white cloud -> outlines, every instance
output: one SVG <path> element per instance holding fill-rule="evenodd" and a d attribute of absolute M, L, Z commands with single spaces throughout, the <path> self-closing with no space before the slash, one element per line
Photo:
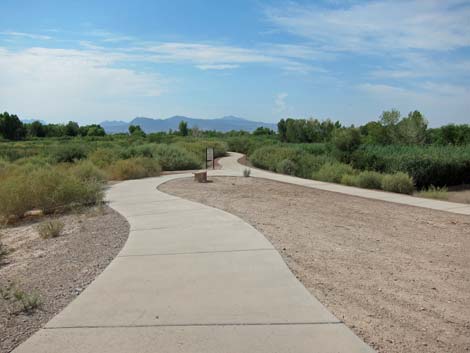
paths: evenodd
<path fill-rule="evenodd" d="M 9 31 L 2 31 L 1 33 L 0 31 L 0 35 L 4 35 L 12 37 L 22 37 L 37 40 L 49 40 L 53 38 L 47 35 L 35 34 L 21 32 Z"/>
<path fill-rule="evenodd" d="M 92 119 L 98 116 L 107 118 L 115 116 L 124 117 L 134 108 L 132 104 L 146 97 L 155 97 L 160 95 L 163 89 L 163 81 L 158 75 L 135 71 L 130 69 L 114 67 L 116 57 L 98 52 L 86 50 L 35 48 L 31 48 L 17 52 L 0 48 L 0 106 L 4 109 L 14 111 L 24 116 L 36 116 L 40 113 L 42 117 L 64 120 L 78 117 L 82 119 Z"/>
<path fill-rule="evenodd" d="M 239 65 L 229 64 L 203 64 L 201 65 L 197 65 L 196 67 L 202 70 L 221 70 L 234 69 L 239 67 Z"/>
<path fill-rule="evenodd" d="M 276 58 L 264 54 L 256 50 L 249 49 L 233 46 L 193 43 L 171 42 L 150 45 L 140 49 L 152 55 L 151 58 L 156 61 L 165 62 L 173 62 L 182 61 L 205 65 L 229 64 L 266 63 L 274 62 Z"/>
<path fill-rule="evenodd" d="M 399 1 L 381 0 L 325 9 L 315 6 L 304 6 L 292 3 L 279 8 L 267 8 L 266 13 L 269 20 L 277 26 L 293 34 L 303 37 L 324 48 L 331 50 L 361 52 L 365 51 L 372 52 L 392 51 L 398 49 L 418 49 L 442 51 L 461 48 L 470 46 L 470 2 L 463 0 L 443 1 L 437 0 L 421 1 L 423 0 Z"/>

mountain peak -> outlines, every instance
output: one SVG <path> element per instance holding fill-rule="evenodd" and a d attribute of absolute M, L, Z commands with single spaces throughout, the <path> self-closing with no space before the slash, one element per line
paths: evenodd
<path fill-rule="evenodd" d="M 252 121 L 234 116 L 226 116 L 216 119 L 200 119 L 181 116 L 173 116 L 166 119 L 155 119 L 144 117 L 136 117 L 131 122 L 107 121 L 102 122 L 101 124 L 107 133 L 116 133 L 127 132 L 130 125 L 139 125 L 147 133 L 166 131 L 173 130 L 177 130 L 179 123 L 183 120 L 187 122 L 189 128 L 196 127 L 203 130 L 213 130 L 225 132 L 233 130 L 242 130 L 250 132 L 259 127 L 267 127 L 273 129 L 277 128 L 275 124 Z"/>

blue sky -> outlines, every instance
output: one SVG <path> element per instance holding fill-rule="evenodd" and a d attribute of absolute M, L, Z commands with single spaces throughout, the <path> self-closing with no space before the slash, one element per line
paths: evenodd
<path fill-rule="evenodd" d="M 162 118 L 177 115 L 206 118 L 234 115 L 260 121 L 275 122 L 284 117 L 329 118 L 349 124 L 360 124 L 377 118 L 383 110 L 397 107 L 404 115 L 415 108 L 423 112 L 433 126 L 449 123 L 470 123 L 470 1 L 453 0 L 367 1 L 264 1 L 260 0 L 206 1 L 109 1 L 46 1 L 1 0 L 0 8 L 0 110 L 18 114 L 23 118 L 39 118 L 51 122 L 74 120 L 84 124 L 106 120 L 130 120 L 136 116 Z"/>

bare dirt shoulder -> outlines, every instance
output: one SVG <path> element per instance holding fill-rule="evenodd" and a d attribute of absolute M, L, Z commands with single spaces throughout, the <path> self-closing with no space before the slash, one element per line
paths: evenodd
<path fill-rule="evenodd" d="M 280 252 L 289 267 L 308 289 L 313 294 L 362 338 L 380 352 L 470 352 L 470 217 L 414 207 L 361 198 L 255 178 L 214 177 L 212 183 L 200 184 L 188 179 L 179 179 L 160 185 L 162 191 L 225 210 L 240 217 L 260 230 Z"/>
<path fill-rule="evenodd" d="M 9 352 L 40 328 L 77 296 L 96 278 L 118 253 L 124 244 L 129 234 L 129 226 L 126 219 L 108 207 L 100 207 L 86 210 L 78 214 L 63 215 L 55 218 L 64 224 L 63 234 L 56 238 L 46 239 L 40 238 L 37 229 L 39 222 L 31 222 L 17 226 L 0 229 L 1 236 L 0 240 L 10 251 L 0 266 L 0 326 L 0 352 Z M 22 310 L 22 306 L 12 297 L 15 290 L 30 296 L 37 295 L 40 299 L 39 307 L 29 312 Z M 47 221 L 48 217 L 40 220 Z"/>

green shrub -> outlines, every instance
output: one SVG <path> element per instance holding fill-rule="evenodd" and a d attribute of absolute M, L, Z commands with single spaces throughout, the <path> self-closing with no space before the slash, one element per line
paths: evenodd
<path fill-rule="evenodd" d="M 227 138 L 228 149 L 233 152 L 244 153 L 242 154 L 250 155 L 257 149 L 267 144 L 273 144 L 272 140 L 268 139 L 260 138 L 256 138 L 252 136 L 235 136 Z"/>
<path fill-rule="evenodd" d="M 382 183 L 383 175 L 377 172 L 371 171 L 362 171 L 364 172 L 360 172 L 357 176 L 357 186 L 362 187 L 360 188 L 375 189 L 381 189 L 382 185 Z"/>
<path fill-rule="evenodd" d="M 0 266 L 2 262 L 2 261 L 9 252 L 9 250 L 5 244 L 0 240 Z M 0 235 L 1 237 L 1 233 Z"/>
<path fill-rule="evenodd" d="M 358 187 L 359 185 L 358 180 L 358 176 L 356 175 L 346 174 L 342 176 L 340 183 L 344 185 L 350 186 L 354 186 Z"/>
<path fill-rule="evenodd" d="M 8 162 L 1 159 L 0 160 L 0 180 L 5 176 L 7 175 L 9 169 L 11 164 Z"/>
<path fill-rule="evenodd" d="M 333 163 L 328 162 L 321 167 L 317 172 L 313 174 L 313 179 L 329 182 L 340 183 L 343 176 L 347 174 L 354 174 L 355 172 L 353 168 L 350 165 L 337 162 Z"/>
<path fill-rule="evenodd" d="M 160 165 L 158 161 L 152 158 L 138 157 L 140 158 L 130 158 L 132 159 L 119 160 L 115 163 L 109 168 L 109 173 L 110 179 L 115 180 L 123 180 L 136 179 L 156 176 L 160 175 L 161 169 Z"/>
<path fill-rule="evenodd" d="M 297 166 L 294 162 L 289 159 L 285 159 L 278 163 L 276 170 L 279 173 L 290 175 L 296 175 L 297 170 Z"/>
<path fill-rule="evenodd" d="M 119 156 L 124 159 L 128 159 L 136 157 L 141 157 L 152 158 L 156 156 L 155 149 L 156 144 L 144 144 L 140 145 L 137 145 L 121 150 Z"/>
<path fill-rule="evenodd" d="M 23 169 L 18 170 L 4 178 L 0 184 L 0 218 L 8 219 L 11 216 L 22 217 L 26 211 L 34 209 L 40 209 L 45 213 L 59 212 L 68 210 L 74 207 L 95 204 L 102 201 L 103 197 L 103 192 L 102 183 L 87 181 L 83 181 L 64 168 L 47 166 L 42 168 L 33 170 Z"/>
<path fill-rule="evenodd" d="M 20 289 L 16 288 L 15 288 L 13 292 L 13 297 L 17 303 L 19 303 L 21 307 L 20 308 L 21 311 L 29 313 L 35 310 L 41 306 L 42 302 L 40 297 L 36 292 L 28 293 Z"/>
<path fill-rule="evenodd" d="M 102 170 L 95 166 L 92 162 L 88 161 L 81 161 L 70 168 L 71 173 L 75 176 L 82 181 L 87 182 L 93 182 L 104 183 L 106 179 L 106 174 Z"/>
<path fill-rule="evenodd" d="M 407 174 L 402 172 L 398 172 L 394 174 L 387 174 L 383 176 L 382 183 L 382 189 L 386 191 L 400 193 L 408 194 L 412 194 L 414 190 L 414 186 L 413 179 Z"/>
<path fill-rule="evenodd" d="M 106 148 L 99 148 L 94 151 L 90 153 L 88 158 L 92 163 L 101 168 L 103 168 L 107 167 L 113 163 L 118 159 L 119 152 L 118 149 Z"/>
<path fill-rule="evenodd" d="M 202 163 L 201 159 L 198 159 L 193 153 L 189 152 L 182 148 L 177 146 L 169 145 L 157 145 L 155 151 L 157 160 L 158 160 L 163 170 L 186 170 L 197 169 L 201 167 Z"/>
<path fill-rule="evenodd" d="M 58 220 L 49 220 L 51 221 L 46 221 L 40 224 L 37 229 L 39 234 L 41 238 L 45 239 L 54 238 L 60 236 L 62 232 L 64 227 L 64 223 Z"/>
<path fill-rule="evenodd" d="M 274 146 L 266 146 L 255 150 L 251 156 L 250 154 L 250 160 L 254 166 L 272 171 L 276 171 L 277 168 L 280 162 L 287 159 L 290 160 L 295 161 L 301 153 L 301 151 L 294 148 Z"/>
<path fill-rule="evenodd" d="M 75 144 L 63 144 L 56 147 L 52 154 L 53 161 L 57 163 L 72 163 L 79 160 L 86 158 L 87 155 L 85 147 Z"/>
<path fill-rule="evenodd" d="M 355 168 L 360 169 L 373 170 L 386 173 L 404 172 L 411 176 L 415 182 L 418 188 L 423 188 L 433 185 L 437 186 L 452 185 L 457 185 L 470 183 L 470 145 L 466 146 L 401 146 L 395 145 L 385 146 L 363 145 L 353 154 L 352 161 Z"/>
<path fill-rule="evenodd" d="M 448 188 L 444 186 L 445 187 L 436 187 L 432 184 L 429 188 L 421 190 L 418 194 L 418 196 L 435 199 L 444 200 L 448 200 Z"/>
<path fill-rule="evenodd" d="M 303 178 L 311 178 L 313 174 L 319 170 L 323 165 L 329 162 L 331 163 L 336 161 L 332 157 L 325 155 L 315 155 L 306 153 L 302 153 L 298 156 L 296 166 L 297 164 L 297 171 L 296 175 Z"/>
<path fill-rule="evenodd" d="M 204 162 L 206 154 L 206 148 L 213 148 L 214 152 L 214 157 L 217 158 L 225 156 L 227 153 L 228 147 L 226 143 L 222 141 L 212 140 L 199 140 L 194 141 L 185 141 L 185 140 L 177 142 L 174 146 L 180 147 L 191 153 L 201 160 L 201 162 Z"/>
<path fill-rule="evenodd" d="M 246 177 L 250 177 L 251 173 L 251 169 L 247 168 L 246 167 L 243 171 L 243 176 Z"/>

